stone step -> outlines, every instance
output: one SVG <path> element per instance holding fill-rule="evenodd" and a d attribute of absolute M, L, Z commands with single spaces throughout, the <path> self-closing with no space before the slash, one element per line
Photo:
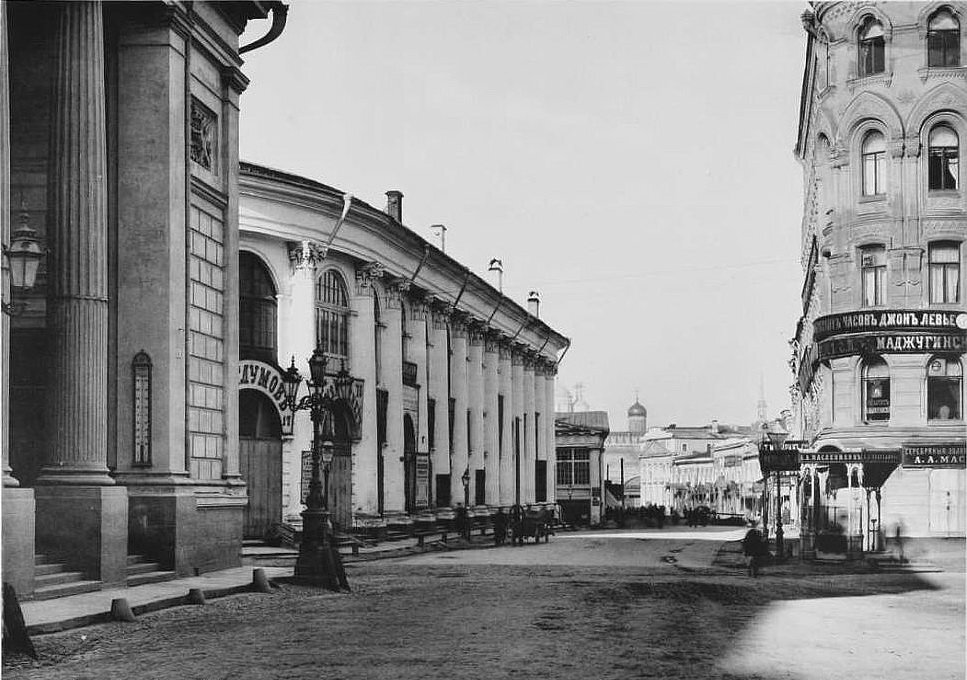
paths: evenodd
<path fill-rule="evenodd" d="M 37 576 L 34 578 L 35 589 L 58 585 L 68 583 L 78 582 L 84 580 L 84 576 L 83 572 L 73 571 L 59 571 L 55 573 Z"/>
<path fill-rule="evenodd" d="M 153 583 L 163 582 L 177 578 L 177 573 L 173 571 L 153 571 L 128 575 L 126 579 L 126 586 L 131 587 Z"/>
<path fill-rule="evenodd" d="M 162 571 L 160 564 L 153 562 L 141 562 L 131 563 L 129 562 L 126 568 L 126 573 L 128 577 L 138 574 L 151 572 Z"/>
<path fill-rule="evenodd" d="M 35 577 L 40 576 L 44 576 L 59 573 L 66 571 L 66 566 L 63 564 L 55 564 L 41 563 L 35 565 Z"/>
<path fill-rule="evenodd" d="M 47 564 L 50 563 L 50 557 L 44 554 L 35 554 L 35 565 Z"/>
<path fill-rule="evenodd" d="M 100 590 L 102 585 L 100 581 L 92 581 L 82 580 L 69 583 L 47 586 L 35 589 L 32 595 L 32 600 L 47 600 Z"/>

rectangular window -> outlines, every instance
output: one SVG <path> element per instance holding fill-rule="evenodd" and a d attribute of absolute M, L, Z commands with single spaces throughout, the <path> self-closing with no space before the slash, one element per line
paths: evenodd
<path fill-rule="evenodd" d="M 590 452 L 586 449 L 576 449 L 568 451 L 559 451 L 557 463 L 557 482 L 558 486 L 585 485 L 590 485 Z"/>
<path fill-rule="evenodd" d="M 547 502 L 547 460 L 535 460 L 535 502 Z"/>
<path fill-rule="evenodd" d="M 960 298 L 959 292 L 960 286 L 959 276 L 960 270 L 960 257 L 958 244 L 954 243 L 932 244 L 929 249 L 929 269 L 930 303 L 958 303 Z"/>
<path fill-rule="evenodd" d="M 450 452 L 452 453 L 454 446 L 455 415 L 455 398 L 449 398 L 448 405 L 449 442 Z"/>
<path fill-rule="evenodd" d="M 482 506 L 486 504 L 485 496 L 486 488 L 486 473 L 484 469 L 477 469 L 475 472 L 475 490 L 474 503 L 478 506 Z"/>
<path fill-rule="evenodd" d="M 885 40 L 881 37 L 860 41 L 860 76 L 867 76 L 882 73 L 885 69 Z"/>
<path fill-rule="evenodd" d="M 929 30 L 928 35 L 928 67 L 957 67 L 960 62 L 959 30 Z"/>
<path fill-rule="evenodd" d="M 376 389 L 377 403 L 377 440 L 380 447 L 387 442 L 387 422 L 388 400 L 388 391 L 380 389 Z"/>
<path fill-rule="evenodd" d="M 427 427 L 428 431 L 427 434 L 429 451 L 433 451 L 435 448 L 435 433 L 436 411 L 436 399 L 428 399 L 427 406 L 427 419 L 428 423 Z"/>
<path fill-rule="evenodd" d="M 959 168 L 959 156 L 957 147 L 938 146 L 929 148 L 928 157 L 928 173 L 929 189 L 935 191 L 956 190 L 958 186 Z"/>
<path fill-rule="evenodd" d="M 871 377 L 864 380 L 865 403 L 865 421 L 885 421 L 890 419 L 890 378 Z"/>
<path fill-rule="evenodd" d="M 885 194 L 885 152 L 871 152 L 863 155 L 863 182 L 864 180 L 863 193 L 866 196 L 873 196 Z"/>
<path fill-rule="evenodd" d="M 881 246 L 873 246 L 861 249 L 860 255 L 861 259 L 863 306 L 879 306 L 886 303 L 886 265 L 885 248 Z"/>
<path fill-rule="evenodd" d="M 955 357 L 948 358 L 940 357 L 935 357 L 928 362 L 927 377 L 927 398 L 928 420 L 958 420 L 962 418 L 961 405 L 962 383 L 962 368 L 959 360 Z"/>
<path fill-rule="evenodd" d="M 498 453 L 499 457 L 503 457 L 504 424 L 504 395 L 498 395 Z"/>

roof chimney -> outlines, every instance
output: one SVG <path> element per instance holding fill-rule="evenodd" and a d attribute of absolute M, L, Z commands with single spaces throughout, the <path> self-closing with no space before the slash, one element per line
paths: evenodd
<path fill-rule="evenodd" d="M 540 304 L 540 297 L 538 291 L 530 291 L 527 298 L 528 312 L 535 317 L 540 318 L 539 312 Z"/>
<path fill-rule="evenodd" d="M 438 240 L 438 246 L 441 251 L 445 253 L 445 235 L 447 230 L 446 226 L 439 224 L 431 225 L 430 229 Z"/>
<path fill-rule="evenodd" d="M 386 192 L 387 200 L 387 206 L 385 212 L 398 223 L 402 224 L 402 203 L 403 193 L 397 190 L 391 190 Z"/>
<path fill-rule="evenodd" d="M 715 433 L 719 433 L 719 424 L 717 420 L 712 420 L 710 425 L 709 428 L 710 432 Z"/>
<path fill-rule="evenodd" d="M 489 262 L 488 271 L 492 273 L 492 277 L 496 279 L 496 287 L 502 294 L 502 283 L 503 267 L 501 259 L 494 258 Z"/>

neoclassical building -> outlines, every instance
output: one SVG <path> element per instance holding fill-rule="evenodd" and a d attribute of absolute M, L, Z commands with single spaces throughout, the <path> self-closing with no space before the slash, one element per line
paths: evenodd
<path fill-rule="evenodd" d="M 263 538 L 282 522 L 297 527 L 304 498 L 312 430 L 308 412 L 290 412 L 280 390 L 282 372 L 293 363 L 307 377 L 307 360 L 317 346 L 326 353 L 328 380 L 344 382 L 335 428 L 335 453 L 329 476 L 332 519 L 338 530 L 404 529 L 416 522 L 450 518 L 456 505 L 467 503 L 477 515 L 505 506 L 555 501 L 554 388 L 558 357 L 569 341 L 541 320 L 536 298 L 523 307 L 403 225 L 401 192 L 388 191 L 386 209 L 378 209 L 317 181 L 243 162 L 240 177 L 240 240 L 238 258 L 240 304 L 238 385 L 240 473 L 251 499 L 245 511 L 244 535 Z"/>
<path fill-rule="evenodd" d="M 792 344 L 793 396 L 797 437 L 809 443 L 800 455 L 804 551 L 809 553 L 814 534 L 845 533 L 851 550 L 875 549 L 877 532 L 901 524 L 905 532 L 922 536 L 964 536 L 965 490 L 964 350 L 967 321 L 963 273 L 967 234 L 967 196 L 962 160 L 967 138 L 967 43 L 964 38 L 965 3 L 875 3 L 816 2 L 802 17 L 807 39 L 796 154 L 803 167 L 805 196 L 801 246 L 803 272 L 802 313 Z"/>
<path fill-rule="evenodd" d="M 246 491 L 239 469 L 238 370 L 238 120 L 240 96 L 248 84 L 242 66 L 239 38 L 249 20 L 263 20 L 265 45 L 281 32 L 287 8 L 278 2 L 177 2 L 107 3 L 93 2 L 0 2 L 0 151 L 2 167 L 3 273 L 3 578 L 24 595 L 47 596 L 142 580 L 129 567 L 143 556 L 147 569 L 186 574 L 238 565 Z M 15 276 L 24 244 L 39 241 L 39 273 L 29 291 Z"/>

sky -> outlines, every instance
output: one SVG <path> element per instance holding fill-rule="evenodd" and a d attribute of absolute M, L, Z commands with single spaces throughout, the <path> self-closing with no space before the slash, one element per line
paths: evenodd
<path fill-rule="evenodd" d="M 794 155 L 806 38 L 798 18 L 806 5 L 794 2 L 682 2 L 525 0 L 349 2 L 291 0 L 287 28 L 274 43 L 244 55 L 250 85 L 241 98 L 240 158 L 315 179 L 381 208 L 390 189 L 403 191 L 403 223 L 435 243 L 430 224 L 446 224 L 446 252 L 485 278 L 491 257 L 504 261 L 504 292 L 524 306 L 528 290 L 541 292 L 541 318 L 573 341 L 559 368 L 558 389 L 581 385 L 589 408 L 608 411 L 612 431 L 627 429 L 626 411 L 637 395 L 649 411 L 648 426 L 752 423 L 761 384 L 772 415 L 789 406 L 789 345 L 800 311 L 801 270 L 799 257 L 803 194 L 802 169 Z M 249 43 L 267 30 L 267 22 L 255 21 L 242 38 Z"/>

